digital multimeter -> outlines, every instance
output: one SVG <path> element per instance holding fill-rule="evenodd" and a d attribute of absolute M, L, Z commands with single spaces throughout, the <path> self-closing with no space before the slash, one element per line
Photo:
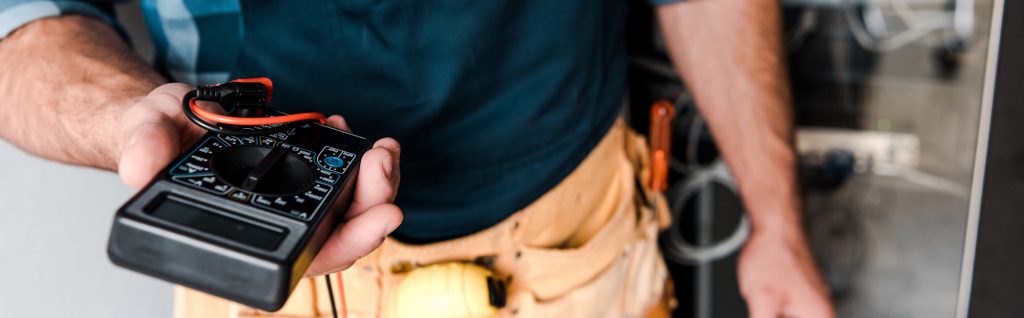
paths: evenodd
<path fill-rule="evenodd" d="M 117 211 L 108 243 L 108 256 L 116 265 L 264 310 L 275 311 L 282 306 L 333 229 L 350 201 L 359 162 L 370 143 L 364 138 L 314 122 L 261 134 L 236 135 L 213 132 L 208 133 L 161 172 L 141 191 Z"/>

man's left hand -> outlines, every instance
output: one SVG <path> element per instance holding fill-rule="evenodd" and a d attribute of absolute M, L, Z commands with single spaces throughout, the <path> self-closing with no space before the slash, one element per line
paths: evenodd
<path fill-rule="evenodd" d="M 794 226 L 788 229 L 755 229 L 741 253 L 738 266 L 741 292 L 746 300 L 751 318 L 772 318 L 783 317 L 806 318 L 831 318 L 836 316 L 828 296 L 828 290 L 817 270 L 805 239 L 799 227 Z"/>

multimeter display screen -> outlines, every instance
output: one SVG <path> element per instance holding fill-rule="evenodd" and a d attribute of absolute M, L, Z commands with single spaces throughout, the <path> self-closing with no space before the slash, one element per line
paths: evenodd
<path fill-rule="evenodd" d="M 283 231 L 275 231 L 269 228 L 226 216 L 182 201 L 173 197 L 166 197 L 149 209 L 150 214 L 161 219 L 209 234 L 254 247 L 271 250 L 275 249 L 284 237 Z"/>

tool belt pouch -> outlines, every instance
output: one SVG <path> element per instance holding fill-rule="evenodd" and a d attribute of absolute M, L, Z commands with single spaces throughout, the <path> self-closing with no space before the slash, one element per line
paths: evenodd
<path fill-rule="evenodd" d="M 407 245 L 389 238 L 379 249 L 362 259 L 343 273 L 350 317 L 386 317 L 392 292 L 408 272 L 402 266 L 422 266 L 444 262 L 489 260 L 489 267 L 508 284 L 506 306 L 498 312 L 501 317 L 640 317 L 661 300 L 668 274 L 657 246 L 658 231 L 669 224 L 667 205 L 663 196 L 650 190 L 650 169 L 647 144 L 644 137 L 629 129 L 620 120 L 602 143 L 585 161 L 601 162 L 576 171 L 544 197 L 493 227 L 465 237 L 426 245 Z M 593 215 L 607 215 L 607 220 L 577 244 L 557 244 L 537 243 L 536 237 L 548 235 Z M 591 191 L 598 191 L 600 198 L 584 197 L 601 201 L 596 206 L 581 209 L 572 198 L 578 193 Z M 616 174 L 607 181 L 594 185 L 589 178 L 599 169 L 614 169 Z M 329 303 L 321 285 L 314 292 L 320 300 L 316 306 L 321 313 L 329 312 Z"/>
<path fill-rule="evenodd" d="M 619 317 L 642 316 L 661 299 L 668 276 L 657 245 L 657 232 L 670 224 L 668 206 L 663 194 L 650 191 L 649 151 L 645 138 L 620 122 L 614 133 L 622 133 L 622 150 L 625 158 L 620 169 L 627 171 L 619 181 L 621 198 L 614 214 L 602 228 L 583 245 L 572 248 L 553 248 L 523 247 L 522 256 L 513 285 L 518 281 L 521 285 L 513 288 L 530 291 L 525 293 L 512 294 L 519 312 L 531 317 Z"/>

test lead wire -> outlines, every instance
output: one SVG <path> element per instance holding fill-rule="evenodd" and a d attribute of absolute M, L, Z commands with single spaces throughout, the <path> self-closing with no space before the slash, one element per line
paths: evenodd
<path fill-rule="evenodd" d="M 251 78 L 249 79 L 239 79 L 226 83 L 199 87 L 186 93 L 182 100 L 182 109 L 185 116 L 193 123 L 209 131 L 230 135 L 260 135 L 285 130 L 312 122 L 326 124 L 326 118 L 322 113 L 308 112 L 293 114 L 269 115 L 274 113 L 267 105 L 270 101 L 273 88 L 272 83 L 269 78 Z M 207 110 L 197 104 L 198 101 L 213 102 L 228 110 L 229 114 L 222 114 Z"/>
<path fill-rule="evenodd" d="M 339 314 L 338 307 L 335 302 L 331 279 L 330 278 L 330 274 L 326 274 L 324 277 L 326 283 L 327 291 L 330 302 L 332 314 L 332 317 L 339 318 Z M 347 305 L 345 299 L 342 279 L 341 272 L 337 272 L 338 280 L 337 280 L 339 292 L 341 315 L 340 317 L 347 317 Z"/>

